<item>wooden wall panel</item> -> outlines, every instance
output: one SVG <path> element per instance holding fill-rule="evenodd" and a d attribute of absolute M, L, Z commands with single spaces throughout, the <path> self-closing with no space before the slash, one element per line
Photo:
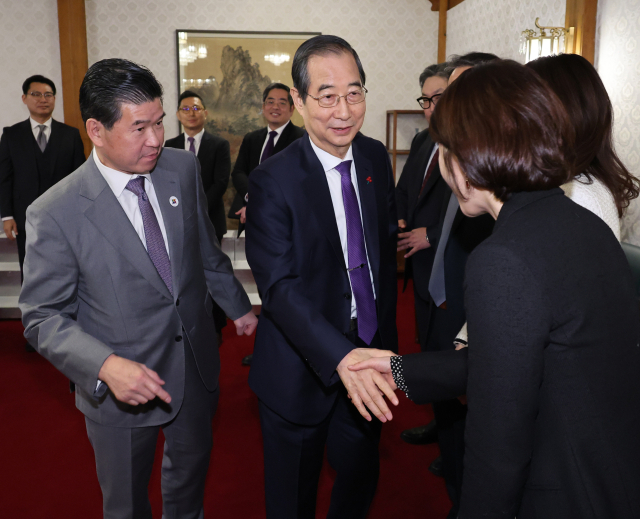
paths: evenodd
<path fill-rule="evenodd" d="M 596 16 L 597 14 L 597 0 L 567 0 L 565 23 L 566 28 L 574 27 L 574 31 L 573 38 L 567 38 L 567 44 L 565 50 L 568 53 L 573 53 L 581 55 L 587 59 L 593 64 L 595 55 Z"/>
<path fill-rule="evenodd" d="M 88 137 L 80 114 L 79 103 L 79 89 L 88 67 L 85 4 L 84 0 L 57 0 L 58 10 L 59 34 L 65 123 L 79 129 L 84 144 L 86 157 L 91 150 L 92 144 Z"/>
<path fill-rule="evenodd" d="M 439 0 L 439 24 L 438 47 L 437 62 L 442 63 L 446 61 L 446 42 L 447 20 L 447 13 L 449 0 Z"/>

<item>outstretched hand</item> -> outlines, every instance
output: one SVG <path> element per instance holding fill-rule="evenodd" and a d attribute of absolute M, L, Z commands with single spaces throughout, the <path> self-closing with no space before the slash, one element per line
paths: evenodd
<path fill-rule="evenodd" d="M 380 350 L 357 348 L 346 355 L 337 367 L 337 371 L 352 401 L 362 416 L 368 421 L 372 420 L 367 408 L 382 422 L 392 420 L 393 416 L 383 397 L 386 396 L 390 402 L 397 406 L 399 402 L 394 392 L 396 386 L 389 383 L 388 377 L 384 376 L 374 369 L 353 370 L 349 369 L 350 365 L 365 361 L 371 357 L 370 352 Z"/>

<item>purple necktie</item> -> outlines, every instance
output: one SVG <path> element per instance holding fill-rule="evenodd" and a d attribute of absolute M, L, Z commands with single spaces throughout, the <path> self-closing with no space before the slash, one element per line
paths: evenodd
<path fill-rule="evenodd" d="M 366 345 L 370 344 L 378 328 L 375 303 L 365 245 L 363 230 L 358 201 L 354 187 L 351 181 L 351 160 L 341 162 L 335 169 L 341 174 L 341 183 L 347 230 L 348 268 L 353 293 L 355 298 L 358 318 L 358 335 Z"/>
<path fill-rule="evenodd" d="M 159 274 L 173 296 L 173 292 L 170 262 L 161 230 L 156 216 L 144 188 L 144 177 L 140 176 L 132 179 L 127 184 L 126 189 L 134 193 L 138 198 L 139 208 L 142 216 L 147 250 L 150 257 Z"/>
<path fill-rule="evenodd" d="M 261 163 L 268 159 L 273 153 L 274 145 L 274 141 L 277 134 L 276 130 L 269 131 L 269 138 L 267 143 L 262 154 L 260 162 Z"/>
<path fill-rule="evenodd" d="M 196 152 L 194 142 L 195 141 L 194 137 L 188 137 L 188 142 L 190 143 L 189 147 L 189 151 L 195 154 L 196 154 Z"/>

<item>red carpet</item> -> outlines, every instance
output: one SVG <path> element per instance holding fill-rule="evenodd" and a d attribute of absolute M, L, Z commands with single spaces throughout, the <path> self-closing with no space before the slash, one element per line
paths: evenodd
<path fill-rule="evenodd" d="M 92 519 L 101 517 L 101 495 L 95 472 L 93 453 L 87 438 L 82 414 L 75 409 L 73 395 L 69 394 L 66 379 L 38 354 L 25 352 L 20 321 L 0 321 L 0 443 L 2 451 L 0 478 L 0 517 L 8 519 Z M 241 358 L 252 351 L 253 338 L 237 338 L 231 324 L 224 329 L 224 342 L 221 348 L 222 366 L 220 403 L 214 422 L 214 445 L 205 498 L 205 516 L 218 519 L 259 519 L 265 517 L 264 504 L 262 447 L 256 398 L 247 386 L 248 368 L 240 366 Z M 425 423 L 432 417 L 430 408 L 416 406 L 402 395 L 400 406 L 394 410 L 394 420 L 383 427 L 381 447 L 381 473 L 378 491 L 369 515 L 370 519 L 444 518 L 450 506 L 443 481 L 426 470 L 438 453 L 436 445 L 413 446 L 403 443 L 398 436 L 403 429 Z M 413 340 L 414 333 L 413 294 L 408 290 L 398 298 L 398 324 L 401 353 L 416 351 L 417 347 Z M 326 518 L 333 475 L 327 464 L 320 480 L 317 518 Z M 150 486 L 150 497 L 155 517 L 161 517 L 160 474 L 156 463 Z M 160 441 L 157 452 L 157 462 L 161 456 Z"/>

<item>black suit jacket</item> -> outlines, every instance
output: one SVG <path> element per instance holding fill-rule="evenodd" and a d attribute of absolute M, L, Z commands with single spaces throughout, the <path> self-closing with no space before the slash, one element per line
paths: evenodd
<path fill-rule="evenodd" d="M 227 229 L 224 209 L 223 196 L 228 186 L 230 174 L 230 146 L 228 141 L 205 131 L 203 135 L 197 155 L 201 168 L 201 177 L 207 200 L 209 216 L 214 226 L 218 238 L 225 234 Z M 180 135 L 165 142 L 166 147 L 185 149 L 185 134 L 181 133 Z"/>
<path fill-rule="evenodd" d="M 603 518 L 629 519 L 640 517 L 640 449 L 638 439 L 640 427 L 640 325 L 633 281 L 626 257 L 612 232 L 600 218 L 566 198 L 560 189 L 516 194 L 501 209 L 493 235 L 477 248 L 468 260 L 465 293 L 469 332 L 472 342 L 469 349 L 468 402 L 464 482 L 459 517 L 588 519 Z"/>
<path fill-rule="evenodd" d="M 232 178 L 233 184 L 237 192 L 228 215 L 229 218 L 240 218 L 235 213 L 241 209 L 244 205 L 244 199 L 248 189 L 250 173 L 259 165 L 262 148 L 268 133 L 266 128 L 260 129 L 246 134 L 242 142 L 232 174 Z M 284 129 L 274 148 L 273 155 L 283 150 L 293 142 L 303 136 L 305 132 L 302 128 L 296 126 L 290 121 Z"/>
<path fill-rule="evenodd" d="M 50 153 L 50 172 L 51 185 L 43 185 L 40 180 L 34 150 L 36 143 L 29 119 L 9 127 L 5 127 L 0 142 L 0 213 L 2 217 L 11 216 L 15 219 L 18 229 L 24 231 L 27 207 L 50 187 L 61 180 L 82 165 L 85 161 L 84 148 L 78 129 L 56 121 L 52 120 L 50 137 L 47 146 Z"/>
<path fill-rule="evenodd" d="M 448 190 L 447 186 L 441 175 L 439 167 L 436 163 L 422 193 L 421 189 L 427 167 L 435 144 L 426 129 L 415 136 L 412 142 L 409 155 L 396 188 L 396 199 L 399 219 L 404 219 L 407 223 L 407 231 L 415 228 L 426 227 L 431 247 L 417 252 L 405 261 L 405 288 L 408 279 L 412 277 L 414 281 L 414 289 L 423 300 L 429 300 L 428 286 L 436 249 L 439 241 L 441 226 L 442 202 Z"/>
<path fill-rule="evenodd" d="M 341 385 L 336 369 L 339 363 L 355 346 L 346 337 L 350 324 L 352 294 L 326 174 L 310 143 L 307 135 L 260 165 L 250 179 L 247 225 L 246 254 L 262 298 L 262 311 L 258 327 L 249 382 L 254 392 L 267 406 L 286 419 L 297 424 L 317 424 L 325 418 L 332 408 Z M 397 285 L 396 268 L 397 215 L 395 207 L 394 182 L 387 152 L 380 142 L 358 134 L 352 144 L 358 180 L 364 233 L 374 281 L 378 316 L 378 326 L 383 347 L 395 351 L 397 347 L 396 314 Z"/>

